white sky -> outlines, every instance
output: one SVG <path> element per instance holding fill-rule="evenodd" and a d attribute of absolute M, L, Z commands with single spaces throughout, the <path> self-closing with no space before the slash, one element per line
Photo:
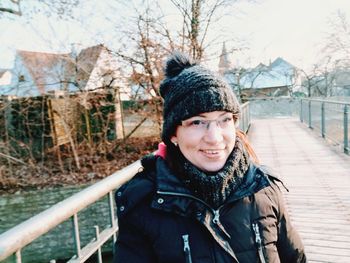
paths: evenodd
<path fill-rule="evenodd" d="M 253 57 L 256 64 L 259 61 L 267 63 L 277 57 L 281 56 L 291 63 L 301 67 L 305 67 L 311 63 L 315 63 L 320 55 L 320 49 L 325 42 L 326 33 L 330 31 L 329 21 L 334 19 L 338 10 L 346 13 L 349 20 L 350 18 L 350 1 L 346 0 L 267 0 L 258 5 L 243 7 L 246 13 L 240 20 L 240 25 L 243 25 L 248 37 L 250 40 L 250 46 L 249 55 Z"/>
<path fill-rule="evenodd" d="M 350 18 L 350 0 L 256 0 L 258 3 L 247 3 L 243 1 L 235 6 L 235 15 L 224 16 L 219 28 L 227 34 L 244 39 L 248 48 L 240 52 L 235 52 L 230 56 L 231 62 L 245 66 L 254 66 L 260 62 L 266 63 L 278 57 L 282 57 L 291 63 L 302 68 L 306 68 L 315 63 L 320 55 L 319 51 L 325 40 L 326 32 L 330 32 L 329 21 L 334 18 L 338 10 L 346 13 L 349 21 Z M 42 15 L 37 15 L 29 21 L 19 17 L 14 17 L 11 21 L 0 17 L 0 68 L 8 68 L 12 67 L 15 49 L 52 52 L 69 52 L 72 43 L 80 43 L 83 48 L 98 42 L 110 43 L 115 37 L 112 33 L 120 12 L 111 11 L 108 5 L 108 0 L 100 1 L 84 0 L 85 9 L 79 9 L 76 15 L 82 19 L 87 18 L 89 25 L 86 30 L 77 23 L 71 23 L 63 21 L 57 22 L 52 18 L 48 18 Z M 226 45 L 229 50 L 235 47 L 233 42 L 228 41 Z M 221 45 L 216 47 L 215 53 L 221 53 Z M 218 30 L 212 32 L 211 37 L 216 38 L 215 34 L 220 34 Z M 104 19 L 108 14 L 113 23 Z M 213 66 L 217 66 L 218 60 L 212 62 Z M 162 0 L 167 2 L 171 5 L 170 0 Z M 120 13 L 126 13 L 122 9 Z"/>

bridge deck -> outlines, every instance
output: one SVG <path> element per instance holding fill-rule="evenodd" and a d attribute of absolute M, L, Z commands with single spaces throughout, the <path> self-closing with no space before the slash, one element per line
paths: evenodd
<path fill-rule="evenodd" d="M 317 133 L 310 130 L 296 119 L 267 119 L 265 120 L 253 120 L 249 136 L 262 163 L 272 166 L 278 172 L 290 191 L 284 194 L 293 223 L 299 231 L 305 245 L 309 262 L 337 262 L 350 263 L 350 157 L 331 148 Z"/>

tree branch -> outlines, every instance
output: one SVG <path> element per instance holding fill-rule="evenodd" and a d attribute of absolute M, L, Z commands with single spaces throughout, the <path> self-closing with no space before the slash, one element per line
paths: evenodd
<path fill-rule="evenodd" d="M 13 9 L 8 8 L 0 7 L 0 12 L 13 14 L 18 16 L 22 16 L 22 13 L 20 9 L 18 11 Z"/>

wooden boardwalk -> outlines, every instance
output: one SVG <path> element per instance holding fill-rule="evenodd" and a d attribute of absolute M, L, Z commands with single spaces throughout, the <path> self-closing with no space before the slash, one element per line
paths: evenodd
<path fill-rule="evenodd" d="M 249 133 L 249 137 L 262 163 L 271 166 L 278 172 L 290 191 L 285 193 L 285 198 L 293 224 L 298 230 L 304 242 L 309 262 L 333 262 L 350 263 L 350 157 L 330 147 L 317 133 L 310 130 L 296 119 L 267 119 L 265 120 L 253 120 Z"/>

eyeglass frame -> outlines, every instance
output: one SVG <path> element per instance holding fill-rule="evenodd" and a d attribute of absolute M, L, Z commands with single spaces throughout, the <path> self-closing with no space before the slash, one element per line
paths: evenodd
<path fill-rule="evenodd" d="M 219 127 L 224 130 L 225 129 L 228 127 L 222 127 L 222 121 L 223 121 L 227 118 L 231 118 L 232 123 L 234 127 L 237 127 L 238 125 L 238 114 L 232 113 L 230 114 L 233 114 L 229 116 L 226 114 L 230 113 L 228 112 L 223 115 L 213 120 L 209 120 L 203 119 L 204 120 L 198 119 L 194 119 L 195 118 L 204 118 L 200 116 L 195 116 L 190 118 L 186 120 L 181 121 L 180 125 L 185 128 L 190 128 L 191 130 L 191 126 L 194 121 L 199 121 L 205 124 L 201 124 L 203 125 L 199 127 L 192 126 L 194 127 L 193 132 L 194 130 L 199 131 L 206 132 L 209 130 L 211 122 L 215 122 L 217 127 Z M 186 121 L 188 121 L 191 123 L 186 124 Z M 193 117 L 193 120 L 190 119 L 192 119 Z"/>

